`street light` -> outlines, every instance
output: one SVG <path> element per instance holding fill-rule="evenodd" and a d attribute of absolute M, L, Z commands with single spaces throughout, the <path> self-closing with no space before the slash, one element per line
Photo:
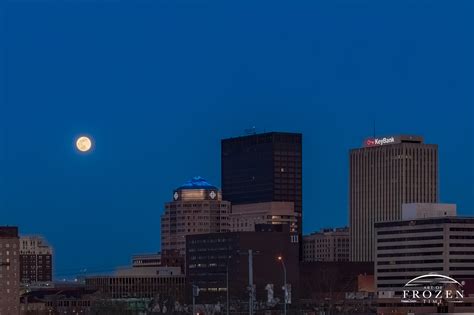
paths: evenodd
<path fill-rule="evenodd" d="M 281 263 L 283 268 L 284 278 L 284 315 L 286 315 L 287 311 L 287 281 L 286 272 L 286 268 L 283 257 L 281 256 L 277 256 L 278 259 Z"/>
<path fill-rule="evenodd" d="M 229 260 L 231 256 L 229 254 L 227 258 L 226 269 L 226 315 L 229 315 Z"/>

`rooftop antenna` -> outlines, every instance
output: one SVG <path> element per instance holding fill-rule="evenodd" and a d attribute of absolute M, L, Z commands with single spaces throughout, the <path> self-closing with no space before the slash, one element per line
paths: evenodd
<path fill-rule="evenodd" d="M 374 118 L 373 123 L 373 137 L 375 140 L 376 134 L 376 122 Z"/>

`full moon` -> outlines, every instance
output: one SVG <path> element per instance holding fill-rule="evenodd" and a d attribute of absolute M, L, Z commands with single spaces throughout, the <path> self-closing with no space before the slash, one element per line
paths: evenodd
<path fill-rule="evenodd" d="M 92 146 L 92 142 L 90 138 L 85 136 L 82 136 L 77 139 L 76 144 L 77 149 L 82 152 L 86 152 L 90 150 Z"/>

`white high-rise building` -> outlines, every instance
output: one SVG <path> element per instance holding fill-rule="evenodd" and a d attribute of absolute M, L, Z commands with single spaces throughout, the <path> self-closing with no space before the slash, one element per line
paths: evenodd
<path fill-rule="evenodd" d="M 419 136 L 402 135 L 379 138 L 370 138 L 365 141 L 362 148 L 351 149 L 350 154 L 349 204 L 350 210 L 351 255 L 351 261 L 374 261 L 375 244 L 374 223 L 398 220 L 402 220 L 402 203 L 438 203 L 438 146 L 434 144 L 425 144 L 423 138 Z"/>

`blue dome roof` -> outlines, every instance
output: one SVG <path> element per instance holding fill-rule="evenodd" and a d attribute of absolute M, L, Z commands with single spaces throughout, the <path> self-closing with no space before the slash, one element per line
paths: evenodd
<path fill-rule="evenodd" d="M 178 186 L 177 190 L 186 189 L 219 189 L 215 186 L 210 184 L 203 178 L 199 176 L 196 176 L 189 180 L 185 183 L 179 187 Z"/>

